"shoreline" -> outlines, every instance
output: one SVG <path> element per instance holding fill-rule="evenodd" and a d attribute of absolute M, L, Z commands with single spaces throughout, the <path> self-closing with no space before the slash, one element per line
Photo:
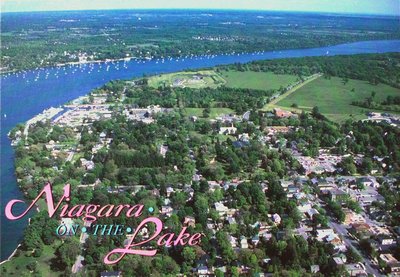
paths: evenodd
<path fill-rule="evenodd" d="M 19 243 L 17 246 L 7 259 L 6 259 L 2 261 L 0 261 L 0 265 L 7 263 L 5 262 L 10 262 L 11 260 L 15 255 L 18 250 L 22 245 L 22 243 Z M 39 206 L 36 205 L 36 212 L 40 212 L 40 210 Z M 29 226 L 31 221 L 31 217 L 29 217 L 28 220 L 28 226 Z"/>
<path fill-rule="evenodd" d="M 146 60 L 153 60 L 149 58 L 127 57 L 125 58 L 120 58 L 110 59 L 100 60 L 86 61 L 78 62 L 80 61 L 75 62 L 71 62 L 59 63 L 52 65 L 44 66 L 33 68 L 14 70 L 2 71 L 0 72 L 0 76 L 8 74 L 16 74 L 28 71 L 33 71 L 47 69 L 45 68 L 65 67 L 71 65 L 86 65 L 103 63 L 114 62 L 126 61 L 127 62 L 131 61 L 133 59 Z"/>
<path fill-rule="evenodd" d="M 129 62 L 132 60 L 138 60 L 142 61 L 145 60 L 150 61 L 156 59 L 161 59 L 163 56 L 153 56 L 151 57 L 132 57 L 116 58 L 100 60 L 86 61 L 78 62 L 80 61 L 71 62 L 57 63 L 52 65 L 42 66 L 37 67 L 33 68 L 20 69 L 16 70 L 0 71 L 0 77 L 7 74 L 16 74 L 29 71 L 34 71 L 46 69 L 48 68 L 65 67 L 69 65 L 84 65 L 97 64 L 111 62 L 118 62 L 125 61 Z M 363 40 L 349 41 L 337 44 L 329 44 L 321 46 L 316 45 L 312 47 L 288 48 L 277 48 L 265 49 L 257 51 L 250 52 L 246 52 L 246 54 L 253 54 L 259 52 L 266 52 L 283 51 L 298 50 L 315 49 L 320 48 L 331 47 L 356 43 L 370 42 L 389 41 L 400 41 L 400 38 L 396 38 L 394 39 L 381 39 Z M 210 53 L 206 54 L 196 54 L 197 56 L 214 55 L 227 55 L 230 53 Z M 180 58 L 183 56 L 170 56 L 168 58 Z M 241 51 L 234 51 L 231 54 L 235 55 Z M 189 56 L 194 54 L 186 54 L 185 56 Z M 164 59 L 168 59 L 165 56 Z"/>
<path fill-rule="evenodd" d="M 11 261 L 12 257 L 13 258 L 17 251 L 19 247 L 21 247 L 22 244 L 20 244 L 22 243 L 18 244 L 14 251 L 13 251 L 9 257 L 5 260 L 0 262 L 0 265 L 5 264 L 7 262 Z"/>

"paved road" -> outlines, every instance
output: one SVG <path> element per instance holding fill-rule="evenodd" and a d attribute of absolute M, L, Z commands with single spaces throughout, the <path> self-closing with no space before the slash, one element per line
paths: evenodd
<path fill-rule="evenodd" d="M 84 261 L 84 257 L 80 255 L 78 255 L 76 260 L 71 270 L 74 274 L 80 271 L 83 267 L 82 261 Z"/>
<path fill-rule="evenodd" d="M 365 265 L 367 273 L 372 274 L 375 276 L 383 276 L 372 264 L 370 260 L 370 259 L 364 257 L 364 255 L 353 245 L 353 241 L 348 238 L 348 232 L 346 228 L 341 224 L 336 223 L 331 220 L 330 218 L 329 227 L 333 229 L 339 234 L 340 234 L 347 248 L 351 247 L 355 253 L 356 252 L 363 260 L 363 264 Z"/>

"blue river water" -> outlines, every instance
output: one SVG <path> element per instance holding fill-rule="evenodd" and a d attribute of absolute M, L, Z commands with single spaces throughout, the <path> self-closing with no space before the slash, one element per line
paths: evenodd
<path fill-rule="evenodd" d="M 128 79 L 148 75 L 178 71 L 188 69 L 193 69 L 240 62 L 241 63 L 257 60 L 312 56 L 345 55 L 371 53 L 400 52 L 400 40 L 391 40 L 389 41 L 368 41 L 317 48 L 275 51 L 267 52 L 234 54 L 192 58 L 166 60 L 162 63 L 160 60 L 119 62 L 100 63 L 60 67 L 45 68 L 1 76 L 1 181 L 0 185 L 1 193 L 1 248 L 1 260 L 8 258 L 22 238 L 23 231 L 27 224 L 28 219 L 16 221 L 11 221 L 4 217 L 4 205 L 12 199 L 23 199 L 23 195 L 19 190 L 14 173 L 14 153 L 6 134 L 18 123 L 26 121 L 49 107 L 57 107 L 68 101 L 83 95 L 111 80 L 118 79 Z M 18 207 L 20 211 L 25 207 Z"/>

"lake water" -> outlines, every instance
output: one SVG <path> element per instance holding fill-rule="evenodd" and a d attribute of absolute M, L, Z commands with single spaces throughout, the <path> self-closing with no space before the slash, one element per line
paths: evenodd
<path fill-rule="evenodd" d="M 138 61 L 93 64 L 87 65 L 40 69 L 23 73 L 1 76 L 1 184 L 1 260 L 6 259 L 12 252 L 21 240 L 27 220 L 10 221 L 4 217 L 4 205 L 12 199 L 22 199 L 23 195 L 17 187 L 13 163 L 13 150 L 7 137 L 7 133 L 18 123 L 26 121 L 47 108 L 61 105 L 68 101 L 83 95 L 111 80 L 118 79 L 127 79 L 140 76 L 179 71 L 186 69 L 192 69 L 239 62 L 243 63 L 256 60 L 301 57 L 307 56 L 342 55 L 369 53 L 400 52 L 400 40 L 392 40 L 388 41 L 367 41 L 319 48 L 288 50 L 249 54 L 243 54 L 221 55 L 210 58 L 205 57 L 180 60 L 151 61 Z"/>

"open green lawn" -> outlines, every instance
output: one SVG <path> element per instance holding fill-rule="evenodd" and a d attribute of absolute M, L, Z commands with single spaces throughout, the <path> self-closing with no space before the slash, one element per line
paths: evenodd
<path fill-rule="evenodd" d="M 321 77 L 303 86 L 277 103 L 278 106 L 290 108 L 293 103 L 297 104 L 299 109 L 307 111 L 311 111 L 314 106 L 318 106 L 320 111 L 331 120 L 339 122 L 347 119 L 351 117 L 355 119 L 361 119 L 366 117 L 365 113 L 370 109 L 358 107 L 351 105 L 352 101 L 359 101 L 371 96 L 371 92 L 375 90 L 376 94 L 373 101 L 382 102 L 388 95 L 396 96 L 400 96 L 400 89 L 394 88 L 384 84 L 372 85 L 365 81 L 355 80 L 351 80 L 345 85 L 341 78 L 335 78 L 327 79 Z"/>
<path fill-rule="evenodd" d="M 31 252 L 23 251 L 21 252 L 20 256 L 12 258 L 12 261 L 4 263 L 0 267 L 1 270 L 0 273 L 1 276 L 32 276 L 26 273 L 28 272 L 27 265 L 35 261 L 37 265 L 36 267 L 41 276 L 46 277 L 55 276 L 59 276 L 62 272 L 55 272 L 51 270 L 51 260 L 55 257 L 54 253 L 56 248 L 61 244 L 61 241 L 56 241 L 52 246 L 44 245 L 42 253 L 40 257 L 36 258 L 31 256 Z"/>
<path fill-rule="evenodd" d="M 282 74 L 282 75 L 269 72 L 261 72 L 247 71 L 243 72 L 235 71 L 226 71 L 218 73 L 213 70 L 199 70 L 201 71 L 180 72 L 158 75 L 149 77 L 148 84 L 156 89 L 161 86 L 184 87 L 196 88 L 209 87 L 215 88 L 221 85 L 224 85 L 228 87 L 239 88 L 247 88 L 265 90 L 274 89 L 278 89 L 281 87 L 285 87 L 297 81 L 297 77 L 293 75 Z"/>
<path fill-rule="evenodd" d="M 181 87 L 199 88 L 206 87 L 210 87 L 214 88 L 225 83 L 225 79 L 221 78 L 219 74 L 212 70 L 202 70 L 200 71 L 181 72 L 166 74 L 158 75 L 150 77 L 148 81 L 149 86 L 156 88 L 164 86 Z"/>
<path fill-rule="evenodd" d="M 278 89 L 281 87 L 285 87 L 297 81 L 297 77 L 293 75 L 285 75 L 275 74 L 271 72 L 261 72 L 247 71 L 243 72 L 235 71 L 229 71 L 225 72 L 221 72 L 222 77 L 226 80 L 226 87 L 243 88 L 247 88 L 265 90 L 274 89 Z"/>
<path fill-rule="evenodd" d="M 237 140 L 236 139 L 234 136 L 230 135 L 217 134 L 215 135 L 208 135 L 200 134 L 199 132 L 195 131 L 190 131 L 189 133 L 190 137 L 199 139 L 206 143 L 210 143 L 212 142 L 212 138 L 210 137 L 214 136 L 220 140 L 220 142 L 224 142 L 225 141 L 229 138 L 233 141 Z"/>
<path fill-rule="evenodd" d="M 228 108 L 211 108 L 210 116 L 209 118 L 213 119 L 220 115 L 225 114 L 231 114 L 235 112 L 232 109 Z M 196 116 L 201 118 L 203 115 L 203 108 L 185 108 L 185 112 L 187 116 Z"/>

